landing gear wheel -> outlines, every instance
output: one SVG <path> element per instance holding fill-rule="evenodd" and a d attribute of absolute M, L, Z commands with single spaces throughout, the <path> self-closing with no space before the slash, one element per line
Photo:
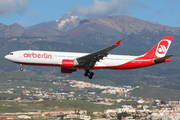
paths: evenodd
<path fill-rule="evenodd" d="M 95 74 L 92 72 L 91 71 L 90 76 L 93 76 Z"/>
<path fill-rule="evenodd" d="M 86 70 L 84 74 L 85 77 L 89 76 L 90 71 L 88 70 Z"/>
<path fill-rule="evenodd" d="M 84 72 L 84 76 L 87 77 L 88 75 L 87 71 L 85 74 Z"/>
<path fill-rule="evenodd" d="M 89 76 L 89 80 L 90 78 L 91 80 L 94 74 L 93 72 L 88 73 L 90 74 Z"/>
<path fill-rule="evenodd" d="M 89 76 L 89 79 L 92 79 L 92 76 Z"/>
<path fill-rule="evenodd" d="M 20 71 L 23 71 L 23 67 L 21 63 L 20 66 Z"/>
<path fill-rule="evenodd" d="M 84 74 L 85 77 L 87 77 L 88 75 L 89 79 L 93 79 L 92 78 L 94 74 L 95 73 L 91 72 L 87 69 L 85 73 Z"/>

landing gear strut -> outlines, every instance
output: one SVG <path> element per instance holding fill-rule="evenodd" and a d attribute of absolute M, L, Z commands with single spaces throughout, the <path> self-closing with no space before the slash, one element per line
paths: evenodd
<path fill-rule="evenodd" d="M 20 71 L 23 71 L 23 66 L 24 65 L 20 64 Z"/>
<path fill-rule="evenodd" d="M 88 75 L 89 79 L 93 79 L 92 78 L 94 74 L 94 73 L 89 71 L 89 69 L 87 69 L 84 74 L 85 77 L 87 77 Z"/>

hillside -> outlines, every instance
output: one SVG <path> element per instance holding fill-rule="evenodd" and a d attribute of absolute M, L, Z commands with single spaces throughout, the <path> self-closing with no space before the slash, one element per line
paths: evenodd
<path fill-rule="evenodd" d="M 138 97 L 147 98 L 151 98 L 163 100 L 168 100 L 166 101 L 173 100 L 177 100 L 177 102 L 180 98 L 180 91 L 165 88 L 161 88 L 157 86 L 151 86 L 143 85 L 145 86 L 141 86 L 140 88 L 133 90 L 133 93 L 132 91 L 131 96 Z"/>

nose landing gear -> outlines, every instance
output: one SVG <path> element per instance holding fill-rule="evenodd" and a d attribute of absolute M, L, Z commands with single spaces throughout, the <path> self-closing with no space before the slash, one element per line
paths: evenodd
<path fill-rule="evenodd" d="M 23 71 L 23 66 L 24 65 L 20 64 L 20 71 Z"/>
<path fill-rule="evenodd" d="M 84 74 L 85 77 L 87 77 L 88 75 L 89 79 L 93 79 L 92 78 L 94 74 L 94 73 L 89 71 L 89 69 L 87 69 Z"/>

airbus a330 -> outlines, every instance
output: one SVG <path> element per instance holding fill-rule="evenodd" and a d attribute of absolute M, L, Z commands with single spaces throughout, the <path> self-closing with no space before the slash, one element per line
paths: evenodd
<path fill-rule="evenodd" d="M 86 53 L 64 52 L 43 51 L 31 50 L 24 50 L 14 51 L 9 54 L 5 56 L 5 59 L 14 63 L 20 64 L 20 70 L 23 71 L 23 65 L 29 65 L 48 66 L 61 67 L 61 73 L 71 73 L 77 71 L 78 69 L 82 69 L 85 70 L 84 76 L 89 77 L 91 80 L 94 74 L 91 70 L 100 69 L 110 69 L 119 70 L 134 69 L 138 68 L 145 67 L 171 61 L 169 58 L 174 55 L 166 55 L 167 52 L 174 37 L 172 36 L 166 36 L 154 47 L 148 52 L 145 54 L 139 56 L 119 55 L 115 55 L 107 53 L 121 44 L 122 40 L 120 40 L 116 43 L 104 49 L 91 53 Z"/>

